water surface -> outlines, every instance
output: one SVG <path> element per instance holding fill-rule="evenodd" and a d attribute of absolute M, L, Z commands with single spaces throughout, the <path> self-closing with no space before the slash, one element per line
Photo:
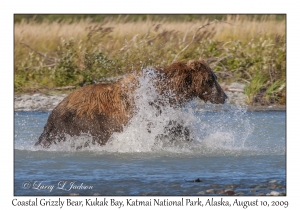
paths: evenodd
<path fill-rule="evenodd" d="M 285 193 L 286 179 L 286 111 L 247 112 L 243 109 L 223 106 L 220 111 L 215 111 L 208 105 L 200 110 L 194 108 L 193 103 L 182 110 L 170 110 L 163 112 L 161 116 L 156 116 L 153 110 L 147 110 L 140 113 L 124 128 L 124 132 L 114 134 L 106 147 L 94 146 L 78 150 L 73 146 L 88 137 L 72 138 L 68 141 L 48 149 L 33 146 L 41 133 L 49 115 L 47 112 L 15 112 L 14 165 L 14 195 L 68 195 L 72 194 L 87 195 L 197 195 L 218 194 L 218 190 L 233 189 L 235 193 L 243 195 L 267 194 L 273 191 Z M 165 135 L 161 138 L 156 138 L 165 132 L 164 127 L 171 120 L 177 120 L 190 129 L 193 141 L 188 141 L 172 136 Z M 146 129 L 150 119 L 152 127 L 151 133 Z M 202 182 L 190 182 L 199 178 Z"/>

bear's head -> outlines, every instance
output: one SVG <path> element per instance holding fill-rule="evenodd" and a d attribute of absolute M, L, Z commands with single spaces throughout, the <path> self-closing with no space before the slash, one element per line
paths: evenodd
<path fill-rule="evenodd" d="M 193 99 L 198 97 L 206 102 L 209 101 L 216 104 L 224 103 L 227 97 L 226 95 L 218 83 L 216 76 L 208 65 L 204 61 L 200 60 L 195 61 L 183 62 L 174 63 L 167 67 L 163 68 L 157 68 L 158 71 L 160 71 L 162 76 L 158 85 L 160 90 L 162 90 L 162 92 L 166 92 L 166 90 L 171 90 L 175 95 L 176 99 L 176 103 L 182 104 L 187 102 Z"/>

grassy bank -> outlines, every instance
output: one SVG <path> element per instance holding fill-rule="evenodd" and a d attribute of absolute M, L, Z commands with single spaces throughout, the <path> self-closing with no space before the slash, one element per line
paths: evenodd
<path fill-rule="evenodd" d="M 285 104 L 286 64 L 286 27 L 284 17 L 280 21 L 277 16 L 254 16 L 237 15 L 233 16 L 224 16 L 222 20 L 215 21 L 203 16 L 203 18 L 195 18 L 191 21 L 171 21 L 164 19 L 147 18 L 141 21 L 128 21 L 128 17 L 113 19 L 107 19 L 97 23 L 91 19 L 69 20 L 39 21 L 33 20 L 19 21 L 15 23 L 15 46 L 14 85 L 16 93 L 26 92 L 43 89 L 50 89 L 72 85 L 79 87 L 86 84 L 96 83 L 106 78 L 123 75 L 129 72 L 142 69 L 149 65 L 154 66 L 160 65 L 164 66 L 176 61 L 185 61 L 193 59 L 203 59 L 208 61 L 216 73 L 221 83 L 241 82 L 246 84 L 245 92 L 247 95 L 249 104 L 265 104 L 276 103 Z"/>

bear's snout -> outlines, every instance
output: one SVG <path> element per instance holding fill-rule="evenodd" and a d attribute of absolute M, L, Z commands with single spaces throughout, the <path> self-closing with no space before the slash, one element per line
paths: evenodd
<path fill-rule="evenodd" d="M 208 101 L 214 104 L 224 104 L 226 100 L 229 97 L 226 94 L 217 82 L 216 80 L 215 82 L 212 88 L 211 87 L 211 92 L 208 91 L 201 95 L 203 96 L 199 98 L 202 99 L 206 102 L 207 101 Z"/>

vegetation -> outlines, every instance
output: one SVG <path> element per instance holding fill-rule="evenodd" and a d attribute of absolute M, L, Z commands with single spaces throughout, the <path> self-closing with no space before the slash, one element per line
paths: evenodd
<path fill-rule="evenodd" d="M 164 66 L 176 61 L 187 61 L 193 59 L 203 59 L 208 61 L 218 76 L 220 83 L 242 82 L 246 84 L 245 92 L 248 98 L 248 104 L 257 104 L 286 103 L 286 24 L 284 15 L 231 15 L 211 16 L 190 15 L 172 16 L 146 15 L 146 17 L 135 15 L 112 15 L 106 18 L 102 15 L 87 17 L 74 18 L 66 16 L 48 18 L 44 15 L 27 18 L 16 15 L 15 20 L 15 47 L 14 84 L 15 92 L 19 93 L 44 89 L 49 90 L 59 87 L 70 86 L 80 87 L 86 84 L 98 83 L 106 79 L 123 75 L 132 71 L 138 71 L 148 66 Z"/>

